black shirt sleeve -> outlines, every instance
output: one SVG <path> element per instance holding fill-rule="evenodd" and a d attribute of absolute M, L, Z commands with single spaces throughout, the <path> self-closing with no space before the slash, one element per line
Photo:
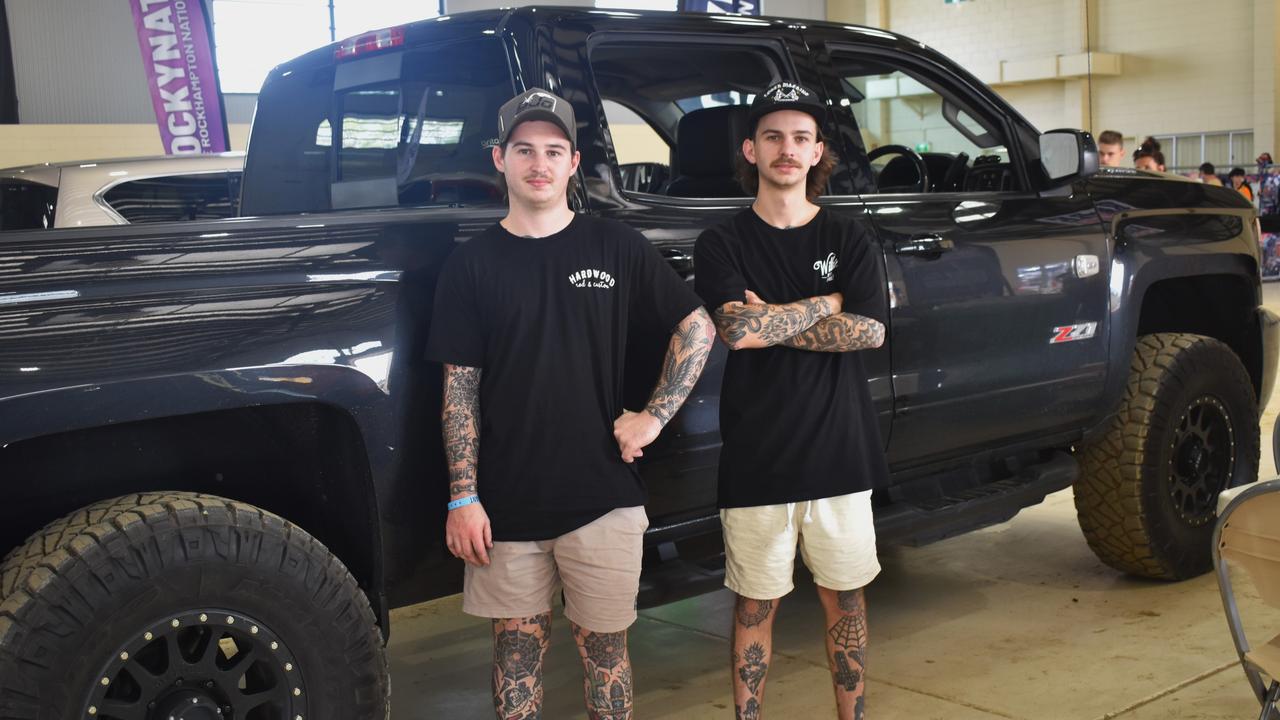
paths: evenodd
<path fill-rule="evenodd" d="M 740 269 L 730 253 L 722 229 L 712 228 L 704 231 L 699 237 L 695 246 L 695 290 L 712 313 L 730 301 L 744 302 L 747 283 Z"/>
<path fill-rule="evenodd" d="M 850 224 L 846 230 L 848 234 L 846 242 L 848 261 L 841 290 L 844 299 L 842 311 L 888 323 L 887 289 L 882 270 L 882 264 L 878 245 L 868 237 L 865 230 L 855 224 Z"/>
<path fill-rule="evenodd" d="M 484 367 L 484 341 L 476 298 L 477 294 L 472 268 L 456 250 L 443 265 L 436 289 L 429 340 L 425 354 L 427 359 L 449 364 L 471 367 Z"/>
<path fill-rule="evenodd" d="M 637 316 L 651 318 L 651 326 L 665 332 L 672 332 L 680 322 L 701 305 L 701 301 L 684 279 L 680 277 L 645 237 L 638 232 L 628 228 L 632 256 L 631 269 L 632 280 L 631 309 Z"/>

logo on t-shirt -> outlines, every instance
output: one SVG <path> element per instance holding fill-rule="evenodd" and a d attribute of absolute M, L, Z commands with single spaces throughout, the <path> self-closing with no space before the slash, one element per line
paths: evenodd
<path fill-rule="evenodd" d="M 823 278 L 826 282 L 832 282 L 835 277 L 835 271 L 838 265 L 838 259 L 834 253 L 829 253 L 825 260 L 818 260 L 814 262 L 813 269 L 821 274 Z"/>
<path fill-rule="evenodd" d="M 582 269 L 570 275 L 569 280 L 574 287 L 581 288 L 612 288 L 615 284 L 615 280 L 612 275 L 602 270 L 594 269 Z"/>

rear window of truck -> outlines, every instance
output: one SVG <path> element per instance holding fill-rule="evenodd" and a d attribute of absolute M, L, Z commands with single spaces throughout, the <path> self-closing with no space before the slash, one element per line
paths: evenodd
<path fill-rule="evenodd" d="M 57 188 L 30 182 L 11 180 L 0 180 L 0 231 L 9 231 L 53 228 L 57 196 Z"/>
<path fill-rule="evenodd" d="M 271 77 L 260 95 L 246 164 L 242 215 L 261 215 L 322 212 L 362 208 L 503 204 L 503 196 L 489 150 L 496 142 L 498 108 L 515 93 L 503 43 L 494 37 L 384 52 L 340 60 L 322 67 L 300 68 Z"/>
<path fill-rule="evenodd" d="M 138 224 L 227 218 L 237 216 L 241 173 L 234 171 L 167 176 L 141 179 L 122 183 L 105 192 L 102 199 L 130 224 Z"/>

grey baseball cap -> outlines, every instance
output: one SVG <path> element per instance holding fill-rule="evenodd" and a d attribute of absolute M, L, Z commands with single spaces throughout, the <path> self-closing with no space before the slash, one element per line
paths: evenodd
<path fill-rule="evenodd" d="M 541 120 L 550 122 L 556 125 L 565 133 L 571 144 L 571 149 L 576 149 L 576 125 L 572 106 L 565 100 L 544 89 L 534 87 L 506 102 L 499 110 L 499 144 L 506 143 L 515 127 L 520 123 L 531 120 Z"/>

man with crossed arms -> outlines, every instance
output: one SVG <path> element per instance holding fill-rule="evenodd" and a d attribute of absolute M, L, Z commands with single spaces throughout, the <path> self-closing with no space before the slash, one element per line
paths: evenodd
<path fill-rule="evenodd" d="M 887 304 L 878 248 L 857 223 L 816 205 L 836 160 L 822 137 L 825 109 L 812 91 L 784 81 L 763 92 L 750 107 L 750 136 L 743 141 L 738 175 L 755 202 L 725 223 L 700 235 L 695 249 L 696 289 L 710 309 L 721 339 L 729 346 L 720 406 L 722 446 L 719 471 L 719 499 L 726 551 L 726 585 L 737 594 L 734 617 L 732 668 L 736 715 L 739 720 L 762 718 L 773 622 L 780 598 L 790 591 L 797 543 L 816 582 L 826 618 L 826 649 L 840 718 L 863 718 L 867 633 L 864 587 L 878 572 L 870 490 L 888 479 L 883 449 L 859 351 L 883 344 Z"/>

